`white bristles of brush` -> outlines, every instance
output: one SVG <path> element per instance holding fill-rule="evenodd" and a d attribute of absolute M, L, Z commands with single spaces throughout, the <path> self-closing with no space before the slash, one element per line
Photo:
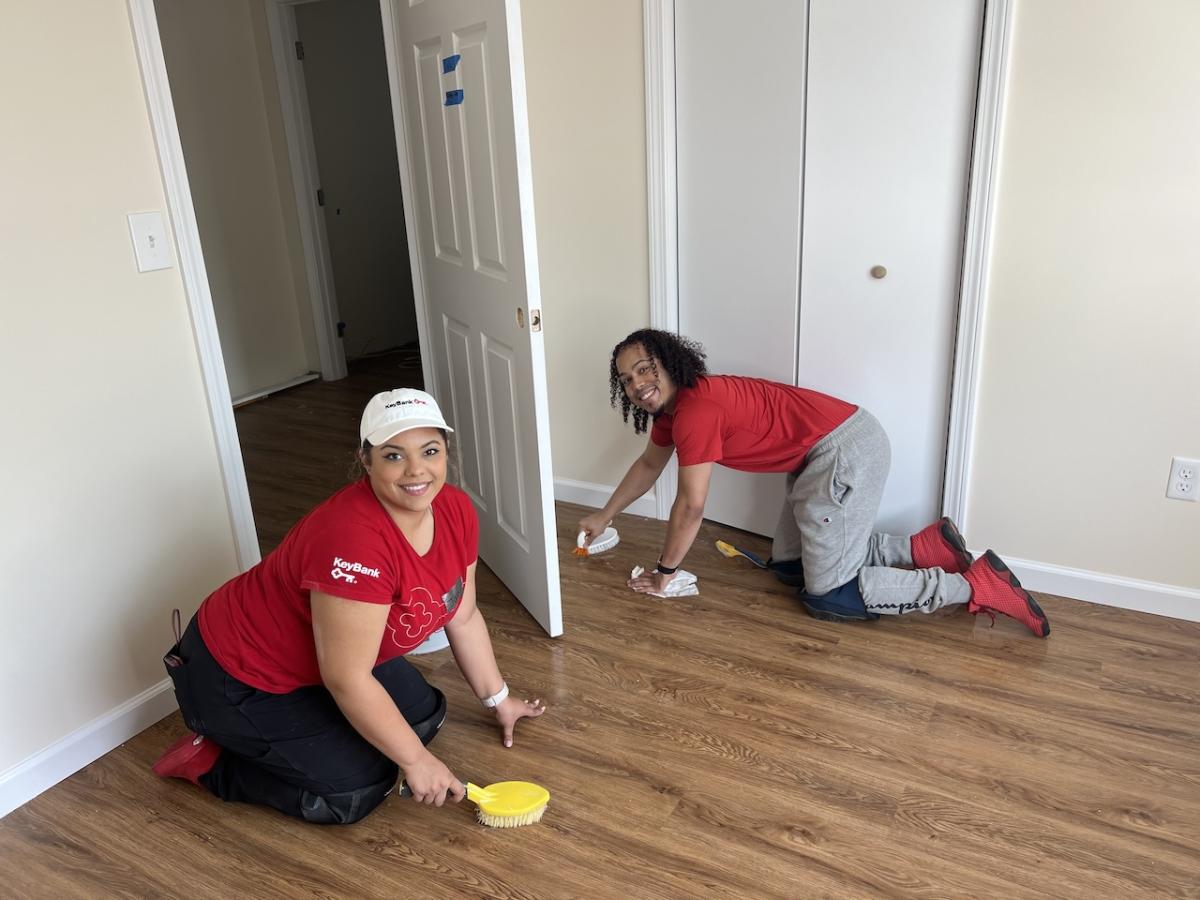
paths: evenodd
<path fill-rule="evenodd" d="M 490 827 L 518 827 L 536 823 L 541 820 L 547 808 L 546 803 L 537 809 L 525 814 L 517 816 L 503 816 L 489 815 L 480 808 L 476 809 L 477 819 L 480 824 Z"/>
<path fill-rule="evenodd" d="M 589 556 L 598 554 L 615 548 L 619 543 L 619 536 L 617 530 L 610 525 L 589 546 L 585 546 L 586 532 L 580 532 L 577 538 L 577 548 L 586 549 Z"/>

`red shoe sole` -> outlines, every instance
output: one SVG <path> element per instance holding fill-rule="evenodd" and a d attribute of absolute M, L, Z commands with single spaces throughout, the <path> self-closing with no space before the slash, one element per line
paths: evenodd
<path fill-rule="evenodd" d="M 940 568 L 947 572 L 960 574 L 966 571 L 974 560 L 957 528 L 948 516 L 941 519 L 911 537 L 913 567 L 918 568 Z"/>
<path fill-rule="evenodd" d="M 941 531 L 943 538 L 951 548 L 958 560 L 960 567 L 960 571 L 964 571 L 974 562 L 974 558 L 967 548 L 966 543 L 953 521 L 948 517 L 944 517 L 941 521 Z"/>
<path fill-rule="evenodd" d="M 1016 575 L 1012 571 L 994 551 L 988 550 L 984 557 L 991 568 L 998 573 L 1018 592 L 1022 595 L 1025 602 L 1031 611 L 1035 614 L 1041 625 L 1039 636 L 1046 637 L 1050 632 L 1050 625 L 1048 619 L 1039 605 L 1029 592 L 1024 589 Z"/>

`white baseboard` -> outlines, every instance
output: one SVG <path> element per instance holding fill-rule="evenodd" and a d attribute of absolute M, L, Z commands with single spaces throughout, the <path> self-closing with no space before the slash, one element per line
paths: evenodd
<path fill-rule="evenodd" d="M 178 708 L 170 679 L 164 680 L 0 774 L 0 819 L 6 815 L 86 766 L 171 713 Z"/>
<path fill-rule="evenodd" d="M 321 375 L 316 372 L 309 372 L 281 383 L 248 393 L 232 399 L 232 405 L 236 408 L 251 402 L 305 383 L 319 379 Z"/>
<path fill-rule="evenodd" d="M 1189 621 L 1200 621 L 1200 590 L 1128 578 L 1004 556 L 1005 560 L 1028 590 Z M 602 507 L 614 491 L 611 486 L 560 478 L 554 480 L 555 499 L 597 508 Z M 629 507 L 625 512 L 650 518 L 658 518 L 654 492 L 650 491 Z"/>
<path fill-rule="evenodd" d="M 1200 590 L 1063 567 L 1050 564 L 1006 557 L 1004 561 L 1015 573 L 1024 587 L 1031 591 L 1052 594 L 1110 606 L 1191 621 L 1200 621 Z"/>
<path fill-rule="evenodd" d="M 585 482 L 562 478 L 555 478 L 554 482 L 555 500 L 574 503 L 599 509 L 607 502 L 614 490 L 613 486 Z M 657 505 L 654 491 L 650 491 L 628 507 L 625 512 L 630 514 L 652 518 L 657 518 Z"/>

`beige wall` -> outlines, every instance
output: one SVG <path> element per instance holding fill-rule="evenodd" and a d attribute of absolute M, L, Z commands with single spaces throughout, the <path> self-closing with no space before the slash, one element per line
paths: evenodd
<path fill-rule="evenodd" d="M 312 337 L 311 308 L 301 262 L 296 259 L 299 241 L 276 86 L 262 4 L 256 0 L 154 0 L 161 35 L 231 393 L 235 399 L 321 368 Z"/>
<path fill-rule="evenodd" d="M 649 296 L 642 18 L 641 0 L 524 0 L 522 7 L 538 246 L 545 321 L 554 472 L 556 477 L 615 486 L 644 443 L 609 405 L 607 379 L 610 349 L 631 330 L 649 325 Z"/>
<path fill-rule="evenodd" d="M 967 528 L 971 544 L 1035 561 L 1200 589 L 1200 505 L 1164 499 L 1171 456 L 1200 457 L 1200 284 L 1196 266 L 1200 233 L 1200 6 L 1192 0 L 1134 4 L 1114 0 L 1023 0 L 1017 3 L 1000 171 L 993 269 L 990 277 L 977 438 Z"/>
<path fill-rule="evenodd" d="M 126 218 L 130 211 L 164 210 L 165 203 L 125 1 L 98 0 L 71 4 L 9 4 L 0 40 L 1 170 L 20 174 L 5 181 L 5 215 L 0 218 L 0 287 L 4 316 L 0 347 L 4 439 L 0 444 L 0 568 L 6 575 L 0 606 L 0 773 L 164 679 L 161 656 L 168 644 L 170 608 L 180 605 L 189 615 L 209 589 L 236 570 L 234 547 L 179 269 L 137 273 Z"/>

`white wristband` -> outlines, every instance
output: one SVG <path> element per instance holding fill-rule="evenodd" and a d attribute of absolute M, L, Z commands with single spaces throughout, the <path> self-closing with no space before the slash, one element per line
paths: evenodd
<path fill-rule="evenodd" d="M 489 697 L 479 699 L 484 708 L 494 708 L 498 706 L 508 697 L 509 691 L 507 684 L 502 682 L 502 686 L 499 692 Z"/>

